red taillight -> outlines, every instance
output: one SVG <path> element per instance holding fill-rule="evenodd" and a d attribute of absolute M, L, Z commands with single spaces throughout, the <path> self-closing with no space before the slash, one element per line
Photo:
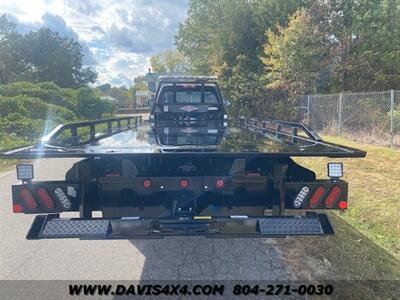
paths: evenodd
<path fill-rule="evenodd" d="M 329 194 L 326 198 L 325 201 L 325 206 L 328 208 L 332 208 L 334 205 L 338 197 L 341 192 L 341 188 L 337 186 L 336 186 L 334 187 L 333 187 Z"/>
<path fill-rule="evenodd" d="M 28 207 L 32 210 L 36 210 L 37 208 L 37 204 L 32 194 L 29 189 L 25 188 L 23 188 L 20 192 L 20 194 L 22 198 Z"/>
<path fill-rule="evenodd" d="M 216 187 L 219 188 L 224 188 L 224 181 L 222 179 L 218 179 L 216 182 Z"/>
<path fill-rule="evenodd" d="M 150 188 L 151 186 L 151 180 L 147 179 L 143 181 L 143 184 L 144 188 Z"/>
<path fill-rule="evenodd" d="M 188 180 L 184 179 L 183 179 L 181 180 L 180 180 L 179 184 L 181 188 L 186 188 L 190 185 L 189 184 Z"/>
<path fill-rule="evenodd" d="M 23 208 L 21 204 L 14 204 L 13 207 L 13 212 L 16 213 L 21 213 L 23 210 Z"/>
<path fill-rule="evenodd" d="M 322 186 L 321 186 L 317 188 L 311 197 L 309 202 L 309 206 L 312 208 L 313 208 L 317 207 L 321 199 L 321 198 L 325 192 L 326 191 L 324 187 Z"/>
<path fill-rule="evenodd" d="M 47 209 L 51 210 L 54 209 L 54 203 L 52 198 L 49 193 L 48 193 L 46 189 L 42 188 L 40 188 L 37 190 L 37 194 L 38 194 L 41 201 Z"/>
<path fill-rule="evenodd" d="M 339 209 L 347 209 L 347 205 L 348 206 L 346 201 L 340 201 L 338 204 Z"/>

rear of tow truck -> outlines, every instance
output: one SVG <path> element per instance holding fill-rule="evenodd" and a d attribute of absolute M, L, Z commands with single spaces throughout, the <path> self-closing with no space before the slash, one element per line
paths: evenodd
<path fill-rule="evenodd" d="M 328 179 L 318 179 L 313 171 L 300 166 L 290 158 L 296 154 L 304 156 L 363 157 L 366 152 L 327 143 L 312 137 L 312 133 L 301 124 L 267 120 L 261 122 L 241 118 L 235 128 L 219 132 L 214 146 L 210 144 L 209 135 L 215 135 L 202 129 L 196 138 L 197 144 L 193 145 L 193 132 L 189 134 L 175 131 L 180 137 L 180 145 L 156 144 L 167 138 L 152 127 L 142 131 L 140 121 L 132 120 L 129 126 L 110 133 L 103 139 L 93 132 L 91 142 L 62 148 L 55 150 L 54 145 L 46 150 L 52 138 L 47 140 L 47 145 L 8 152 L 16 157 L 35 157 L 39 153 L 41 157 L 80 157 L 84 158 L 73 165 L 63 181 L 34 181 L 33 164 L 21 164 L 17 166 L 17 176 L 23 183 L 12 186 L 14 213 L 19 213 L 36 215 L 26 239 L 54 239 L 58 238 L 109 239 L 161 238 L 171 236 L 198 235 L 214 238 L 249 237 L 272 237 L 292 235 L 326 235 L 335 233 L 324 210 L 345 210 L 348 205 L 348 183 L 340 179 L 343 175 L 343 164 L 336 162 L 328 163 L 327 168 Z M 95 147 L 104 150 L 104 144 L 114 141 L 119 134 L 122 139 L 133 130 L 137 139 L 136 144 L 135 152 L 109 151 L 94 151 Z M 250 151 L 244 151 L 254 139 L 259 140 L 263 138 L 262 147 L 274 140 L 282 151 L 261 152 L 255 148 Z M 236 131 L 241 131 L 249 140 L 237 140 Z M 232 143 L 243 144 L 240 153 L 231 148 Z M 75 212 L 77 216 L 73 218 L 61 217 L 64 212 Z M 68 127 L 74 135 L 76 127 L 89 125 L 77 123 Z M 289 146 L 297 143 L 301 144 L 295 152 L 289 152 Z M 101 217 L 94 217 L 93 212 L 101 211 Z M 301 128 L 307 135 L 297 134 Z M 177 136 L 168 136 L 177 141 Z M 317 152 L 310 151 L 313 146 Z M 185 144 L 185 136 L 189 142 Z"/>

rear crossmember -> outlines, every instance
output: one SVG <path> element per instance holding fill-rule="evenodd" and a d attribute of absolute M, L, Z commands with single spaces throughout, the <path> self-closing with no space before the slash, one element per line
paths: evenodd
<path fill-rule="evenodd" d="M 277 237 L 289 235 L 325 235 L 334 233 L 332 226 L 325 214 L 308 213 L 304 216 L 273 216 L 253 217 L 237 216 L 212 218 L 206 216 L 203 220 L 200 215 L 196 218 L 164 219 L 127 218 L 111 219 L 61 219 L 58 214 L 36 216 L 31 228 L 26 238 L 31 240 L 42 239 L 72 238 L 101 240 L 108 239 L 162 238 L 166 236 L 174 236 L 197 235 L 213 238 L 234 237 Z"/>
<path fill-rule="evenodd" d="M 341 208 L 340 203 L 345 202 L 347 208 L 347 183 L 343 181 L 318 180 L 307 182 L 286 182 L 287 165 L 275 165 L 273 178 L 275 182 L 269 194 L 270 198 L 263 200 L 263 207 L 258 204 L 249 211 L 250 215 L 241 215 L 240 205 L 245 206 L 251 204 L 251 195 L 246 197 L 237 208 L 239 213 L 228 215 L 206 215 L 205 210 L 191 210 L 184 214 L 178 213 L 173 209 L 169 217 L 157 217 L 156 214 L 149 217 L 142 215 L 143 211 L 139 206 L 136 214 L 122 213 L 130 207 L 118 206 L 118 210 L 121 214 L 116 217 L 106 214 L 108 201 L 93 207 L 94 202 L 84 190 L 88 190 L 85 181 L 74 184 L 68 181 L 31 182 L 13 186 L 13 199 L 15 212 L 34 213 L 48 213 L 48 215 L 40 215 L 36 217 L 27 237 L 29 239 L 48 239 L 65 238 L 98 239 L 160 238 L 165 236 L 188 235 L 201 235 L 211 237 L 261 237 L 295 235 L 320 235 L 333 234 L 333 230 L 326 215 L 307 212 L 305 216 L 283 216 L 285 209 L 334 209 Z M 58 214 L 65 211 L 80 211 L 80 218 L 69 219 L 61 218 Z M 102 210 L 104 218 L 92 218 L 92 210 Z M 182 188 L 198 186 L 193 180 L 201 180 L 195 177 L 185 180 L 191 183 Z M 223 202 L 220 195 L 217 203 L 209 203 L 213 205 L 225 205 L 228 210 L 230 205 Z M 272 216 L 263 216 L 265 209 L 271 209 Z M 259 181 L 263 176 L 246 178 Z M 129 180 L 141 181 L 144 177 L 137 177 Z M 295 206 L 301 196 L 302 206 Z M 177 177 L 176 183 L 183 181 Z M 163 205 L 167 202 L 164 196 Z M 172 184 L 167 183 L 165 189 Z M 143 183 L 150 180 L 145 178 Z M 173 178 L 167 179 L 172 182 Z M 158 211 L 153 209 L 153 213 Z"/>

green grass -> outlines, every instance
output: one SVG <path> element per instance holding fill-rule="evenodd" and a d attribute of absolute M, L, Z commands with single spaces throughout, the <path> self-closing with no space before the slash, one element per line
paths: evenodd
<path fill-rule="evenodd" d="M 14 136 L 0 135 L 0 152 L 4 150 L 7 150 L 28 145 L 31 143 L 27 140 L 19 137 Z M 12 169 L 14 164 L 22 162 L 20 161 L 22 160 L 10 159 L 1 159 L 0 157 L 0 172 L 6 171 Z"/>
<path fill-rule="evenodd" d="M 318 178 L 326 178 L 326 163 L 330 161 L 340 161 L 344 163 L 344 178 L 349 184 L 349 207 L 346 213 L 338 215 L 374 242 L 382 247 L 399 259 L 400 257 L 400 151 L 398 150 L 376 146 L 358 144 L 342 138 L 325 136 L 324 139 L 326 141 L 358 148 L 367 152 L 367 158 L 348 158 L 341 159 L 319 158 L 295 158 L 296 162 L 316 172 Z"/>
<path fill-rule="evenodd" d="M 300 280 L 310 281 L 314 284 L 332 284 L 335 290 L 333 299 L 398 299 L 398 281 L 400 277 L 400 261 L 380 246 L 356 229 L 337 214 L 330 214 L 330 219 L 335 231 L 335 235 L 319 236 L 293 236 L 273 240 L 282 250 L 282 255 L 287 264 Z"/>

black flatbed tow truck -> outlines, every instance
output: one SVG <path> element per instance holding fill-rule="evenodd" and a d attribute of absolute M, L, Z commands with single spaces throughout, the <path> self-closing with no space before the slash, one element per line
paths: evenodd
<path fill-rule="evenodd" d="M 334 233 L 328 218 L 321 210 L 347 209 L 348 183 L 340 179 L 344 166 L 340 163 L 328 163 L 329 179 L 317 179 L 314 172 L 295 163 L 291 157 L 329 157 L 334 158 L 365 157 L 366 153 L 357 149 L 325 142 L 303 124 L 274 120 L 258 120 L 239 117 L 229 120 L 225 117 L 221 125 L 200 123 L 182 124 L 175 122 L 157 124 L 153 118 L 144 123 L 140 116 L 125 117 L 60 125 L 34 145 L 1 153 L 1 157 L 21 159 L 75 157 L 83 159 L 74 164 L 62 181 L 33 181 L 33 166 L 29 164 L 17 164 L 17 174 L 22 183 L 12 186 L 13 208 L 15 213 L 34 214 L 35 218 L 26 239 L 78 238 L 83 239 L 117 239 L 158 238 L 181 235 L 201 235 L 214 238 L 245 237 L 271 237 L 291 235 L 325 235 Z M 79 212 L 79 218 L 60 218 L 62 212 Z M 93 211 L 102 211 L 102 217 L 92 217 Z"/>

